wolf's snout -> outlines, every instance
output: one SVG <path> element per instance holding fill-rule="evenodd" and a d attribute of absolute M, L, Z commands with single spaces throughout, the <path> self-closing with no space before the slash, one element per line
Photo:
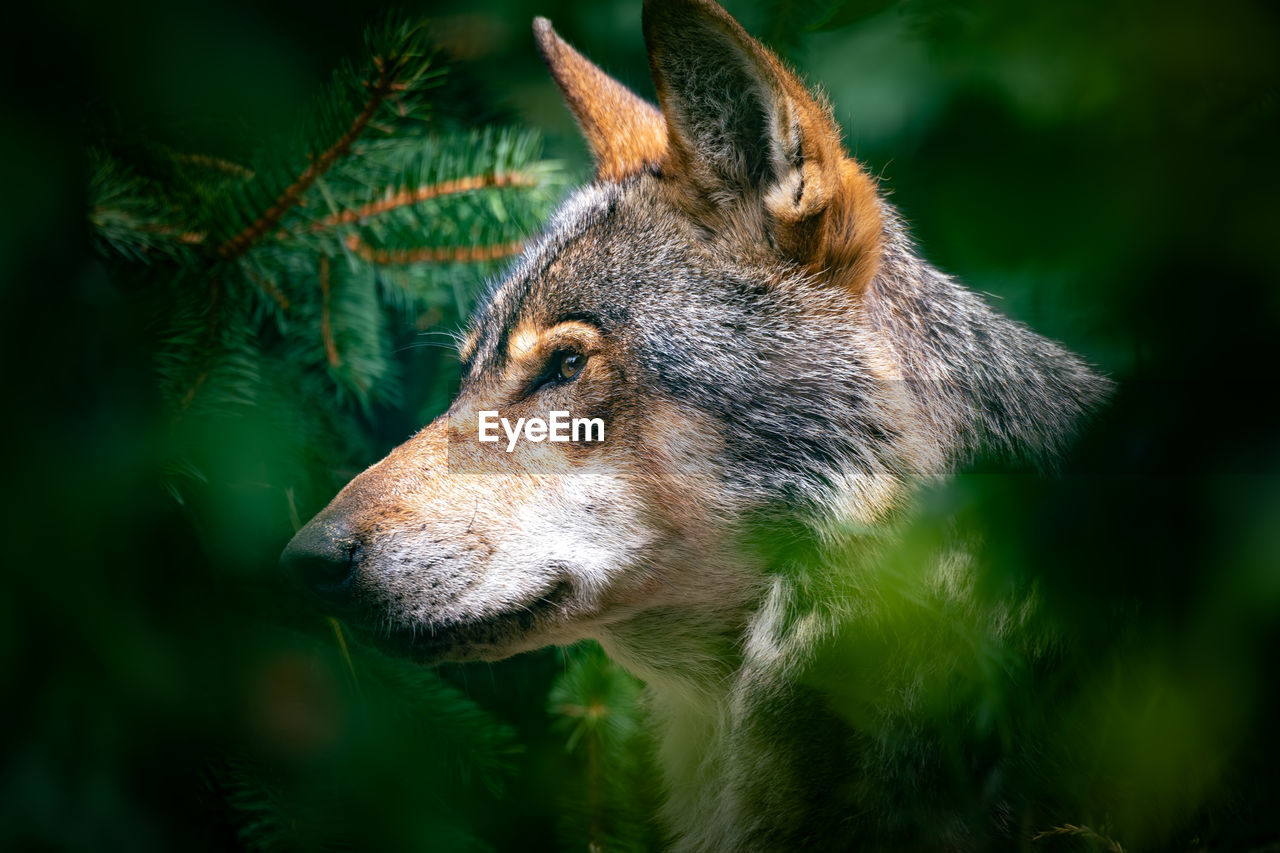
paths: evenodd
<path fill-rule="evenodd" d="M 347 598 L 356 569 L 356 539 L 342 524 L 316 519 L 301 529 L 289 543 L 280 558 L 280 566 L 296 585 L 330 605 L 340 604 Z"/>

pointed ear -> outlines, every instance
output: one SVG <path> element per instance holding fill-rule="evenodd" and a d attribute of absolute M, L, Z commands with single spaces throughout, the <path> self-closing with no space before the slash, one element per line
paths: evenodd
<path fill-rule="evenodd" d="M 597 166 L 597 180 L 620 180 L 661 162 L 666 152 L 667 134 L 663 116 L 653 105 L 637 96 L 584 57 L 558 36 L 547 19 L 539 17 L 534 20 L 535 37 L 541 54 L 592 150 Z"/>
<path fill-rule="evenodd" d="M 714 231 L 747 227 L 754 221 L 766 232 L 753 237 L 768 239 L 777 251 L 857 290 L 865 286 L 878 266 L 881 227 L 879 202 L 873 181 L 845 154 L 838 127 L 829 111 L 780 60 L 747 34 L 721 7 L 709 0 L 645 0 L 644 31 L 652 71 L 668 131 L 668 153 L 662 169 L 683 208 Z"/>

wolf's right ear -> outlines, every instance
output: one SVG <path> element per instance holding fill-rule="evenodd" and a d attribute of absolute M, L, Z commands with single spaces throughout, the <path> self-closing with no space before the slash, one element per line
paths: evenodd
<path fill-rule="evenodd" d="M 663 115 L 651 104 L 637 96 L 575 50 L 556 33 L 547 18 L 534 19 L 533 27 L 538 47 L 594 155 L 599 180 L 620 180 L 659 164 L 666 153 L 667 133 Z"/>

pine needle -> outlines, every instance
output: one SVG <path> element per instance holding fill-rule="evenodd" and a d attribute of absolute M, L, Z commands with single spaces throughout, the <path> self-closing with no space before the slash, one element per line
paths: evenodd
<path fill-rule="evenodd" d="M 342 655 L 352 679 L 352 680 L 358 691 L 360 687 L 359 680 L 345 637 L 341 624 L 338 619 L 331 617 L 326 617 L 332 628 Z"/>

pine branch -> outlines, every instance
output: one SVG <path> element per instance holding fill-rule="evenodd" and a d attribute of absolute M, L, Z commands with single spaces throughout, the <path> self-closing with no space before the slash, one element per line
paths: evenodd
<path fill-rule="evenodd" d="M 1053 837 L 1074 837 L 1087 839 L 1098 843 L 1109 853 L 1125 853 L 1122 845 L 1110 838 L 1086 826 L 1069 824 L 1070 823 L 1037 833 L 1031 840 L 1036 842 Z"/>
<path fill-rule="evenodd" d="M 249 180 L 255 176 L 255 172 L 250 168 L 226 159 L 210 155 L 199 154 L 173 153 L 174 161 L 195 166 L 227 175 L 227 176 Z"/>
<path fill-rule="evenodd" d="M 138 232 L 171 239 L 189 245 L 201 245 L 205 240 L 207 235 L 203 232 L 183 229 L 175 226 L 136 220 L 125 211 L 104 206 L 96 206 L 90 210 L 90 222 L 100 229 L 105 227 L 106 220 L 111 219 L 119 226 L 127 226 Z"/>
<path fill-rule="evenodd" d="M 318 178 L 328 171 L 338 159 L 346 155 L 392 92 L 403 90 L 407 85 L 399 79 L 399 75 L 407 66 L 407 57 L 395 56 L 387 60 L 376 56 L 374 62 L 379 71 L 374 83 L 365 83 L 371 93 L 363 108 L 346 132 L 318 158 L 313 158 L 309 166 L 276 200 L 262 215 L 246 228 L 223 243 L 217 252 L 225 258 L 239 257 L 265 234 L 277 227 L 281 219 L 299 200 Z"/>
<path fill-rule="evenodd" d="M 164 187 L 149 179 L 145 178 L 101 149 L 90 151 L 92 167 L 87 215 L 96 240 L 104 254 L 114 254 L 127 259 L 147 262 L 154 258 L 185 260 L 189 255 L 188 248 L 203 243 L 206 238 L 205 231 L 180 225 L 186 217 L 169 199 Z"/>
<path fill-rule="evenodd" d="M 407 265 L 421 263 L 439 263 L 454 262 L 463 263 L 491 261 L 518 254 L 523 249 L 523 241 L 474 246 L 442 247 L 424 247 L 395 250 L 375 249 L 353 234 L 345 240 L 346 247 L 364 260 L 378 265 Z"/>
<path fill-rule="evenodd" d="M 274 301 L 282 311 L 288 311 L 292 303 L 284 292 L 268 279 L 262 277 L 246 267 L 243 271 L 247 277 Z"/>
<path fill-rule="evenodd" d="M 333 334 L 331 315 L 331 298 L 330 263 L 327 256 L 320 257 L 319 277 L 322 297 L 321 314 L 321 328 L 325 351 L 329 365 L 335 368 L 341 366 L 341 361 Z"/>
<path fill-rule="evenodd" d="M 421 186 L 415 189 L 403 189 L 382 200 L 368 203 L 353 209 L 339 211 L 312 224 L 309 230 L 315 232 L 328 228 L 353 223 L 383 213 L 443 196 L 471 192 L 488 188 L 523 187 L 528 188 L 537 186 L 538 182 L 533 176 L 522 173 L 483 174 Z M 282 232 L 281 238 L 289 236 Z"/>
<path fill-rule="evenodd" d="M 636 699 L 640 685 L 605 657 L 603 652 L 596 644 L 584 644 L 564 651 L 567 667 L 548 692 L 549 709 L 556 718 L 555 728 L 566 732 L 565 749 L 578 757 L 578 774 L 566 788 L 564 808 L 559 824 L 565 849 L 612 850 L 644 850 L 643 795 L 638 796 L 645 773 Z"/>

